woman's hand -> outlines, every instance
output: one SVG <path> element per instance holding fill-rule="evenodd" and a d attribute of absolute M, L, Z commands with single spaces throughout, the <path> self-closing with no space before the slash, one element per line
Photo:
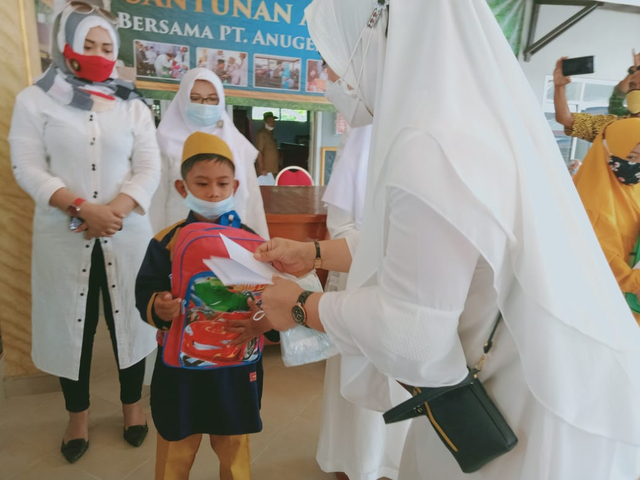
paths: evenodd
<path fill-rule="evenodd" d="M 576 174 L 581 165 L 582 162 L 579 160 L 572 160 L 568 166 L 569 171 L 572 176 Z"/>
<path fill-rule="evenodd" d="M 108 205 L 102 205 L 84 202 L 81 208 L 81 215 L 84 222 L 79 228 L 74 231 L 79 232 L 85 232 L 85 238 L 90 239 L 100 237 L 108 237 L 112 236 L 122 228 L 124 216 L 122 214 L 114 212 L 112 208 Z"/>
<path fill-rule="evenodd" d="M 274 285 L 266 287 L 262 295 L 262 307 L 273 329 L 280 331 L 284 331 L 288 330 L 296 325 L 291 312 L 303 290 L 298 284 L 290 280 L 283 279 L 279 277 L 273 277 Z"/>
<path fill-rule="evenodd" d="M 255 315 L 262 312 L 253 299 L 249 299 L 247 302 L 251 311 L 251 317 L 247 319 L 237 320 L 227 320 L 225 324 L 229 325 L 225 329 L 229 332 L 241 334 L 237 338 L 230 342 L 231 345 L 244 345 L 252 339 L 257 337 L 273 329 L 271 324 L 266 316 L 258 321 L 254 320 Z"/>
<path fill-rule="evenodd" d="M 569 57 L 562 57 L 558 60 L 557 60 L 555 69 L 553 73 L 554 87 L 564 87 L 572 82 L 571 77 L 563 75 L 562 70 L 562 61 Z"/>
<path fill-rule="evenodd" d="M 308 273 L 314 269 L 314 265 L 316 253 L 314 244 L 311 242 L 299 242 L 291 240 L 279 238 L 275 238 L 257 248 L 254 257 L 258 260 L 264 262 L 271 262 L 275 268 L 282 272 L 288 273 L 297 276 Z"/>
<path fill-rule="evenodd" d="M 121 193 L 114 199 L 109 203 L 109 205 L 114 213 L 121 216 L 125 218 L 138 206 L 137 202 L 131 197 L 125 194 Z"/>

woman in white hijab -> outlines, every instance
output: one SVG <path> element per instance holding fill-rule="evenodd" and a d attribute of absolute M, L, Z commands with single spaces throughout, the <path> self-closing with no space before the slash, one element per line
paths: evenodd
<path fill-rule="evenodd" d="M 229 146 L 233 154 L 236 168 L 236 178 L 240 184 L 235 196 L 235 208 L 243 222 L 264 238 L 269 238 L 263 203 L 254 166 L 258 152 L 248 140 L 240 133 L 227 113 L 224 89 L 219 77 L 206 68 L 197 68 L 189 71 L 183 78 L 177 94 L 164 115 L 158 128 L 157 135 L 163 159 L 163 180 L 154 200 L 154 206 L 151 212 L 153 228 L 158 231 L 187 217 L 188 209 L 183 205 L 183 200 L 174 187 L 174 181 L 180 179 L 180 161 L 184 142 L 190 134 L 200 131 L 215 135 L 223 139 Z M 205 97 L 193 92 L 197 82 L 204 82 L 216 90 Z"/>
<path fill-rule="evenodd" d="M 327 360 L 324 383 L 322 420 L 317 455 L 317 461 L 324 472 L 344 472 L 350 480 L 376 480 L 383 477 L 395 480 L 398 476 L 401 455 L 409 424 L 404 422 L 387 427 L 379 413 L 347 401 L 340 393 L 341 369 L 350 367 L 348 361 L 337 355 Z M 372 124 L 348 130 L 338 150 L 331 177 L 323 198 L 328 207 L 327 227 L 332 239 L 345 238 L 361 228 L 372 128 Z M 345 273 L 331 272 L 324 291 L 341 291 L 345 289 L 348 277 Z M 389 379 L 395 402 L 400 403 L 408 398 L 408 394 L 394 381 Z M 341 104 L 338 99 L 331 97 L 329 99 Z"/>
<path fill-rule="evenodd" d="M 470 475 L 464 474 L 425 417 L 413 419 L 402 459 L 400 478 L 545 480 L 572 479 L 623 480 L 640 478 L 640 380 L 636 371 L 640 361 L 640 332 L 617 288 L 537 102 L 487 4 L 481 0 L 390 0 L 386 54 L 365 54 L 369 37 L 383 38 L 387 25 L 386 11 L 372 29 L 366 26 L 377 3 L 373 0 L 316 0 L 306 11 L 311 36 L 328 65 L 352 87 L 357 107 L 376 112 L 362 233 L 352 263 L 349 249 L 357 238 L 320 243 L 324 268 L 351 269 L 347 291 L 300 297 L 300 288 L 285 279 L 263 292 L 263 307 L 272 324 L 281 331 L 296 324 L 290 312 L 297 300 L 307 317 L 297 316 L 313 329 L 325 330 L 342 353 L 359 361 L 362 367 L 342 376 L 342 393 L 350 399 L 383 410 L 390 407 L 389 391 L 380 372 L 409 385 L 435 387 L 459 384 L 480 357 L 499 309 L 504 318 L 480 378 L 518 437 L 517 447 Z M 314 245 L 276 239 L 257 252 L 256 258 L 273 262 L 284 270 L 312 268 L 317 253 Z M 376 82 L 362 82 L 366 75 L 379 77 Z"/>

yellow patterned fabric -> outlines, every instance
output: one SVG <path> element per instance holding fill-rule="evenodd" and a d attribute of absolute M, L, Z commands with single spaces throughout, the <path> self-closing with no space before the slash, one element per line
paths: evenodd
<path fill-rule="evenodd" d="M 627 118 L 614 115 L 593 115 L 585 113 L 573 113 L 574 122 L 572 128 L 565 128 L 565 135 L 580 138 L 589 142 L 593 143 L 595 139 L 605 125 L 620 118 Z"/>
<path fill-rule="evenodd" d="M 640 289 L 640 269 L 633 269 L 628 263 L 630 254 L 640 234 L 640 224 L 637 219 L 640 218 L 640 185 L 625 185 L 618 180 L 607 163 L 609 156 L 604 148 L 602 132 L 599 133 L 574 179 L 577 189 L 604 253 L 622 292 L 637 293 Z M 634 118 L 617 121 L 607 126 L 605 133 L 610 153 L 624 159 L 640 141 L 640 119 Z M 636 315 L 636 319 L 640 324 L 640 316 Z"/>

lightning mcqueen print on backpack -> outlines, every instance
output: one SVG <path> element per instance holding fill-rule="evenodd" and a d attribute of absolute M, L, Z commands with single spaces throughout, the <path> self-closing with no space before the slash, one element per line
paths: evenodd
<path fill-rule="evenodd" d="M 243 345 L 230 345 L 240 334 L 227 331 L 227 321 L 250 318 L 252 314 L 246 301 L 251 297 L 258 302 L 265 285 L 240 285 L 225 287 L 213 272 L 208 270 L 203 260 L 212 257 L 229 257 L 220 235 L 224 235 L 253 253 L 264 240 L 257 235 L 241 229 L 205 223 L 194 223 L 186 226 L 181 230 L 176 241 L 172 265 L 172 295 L 183 299 L 180 316 L 173 321 L 169 332 L 159 332 L 164 338 L 163 362 L 170 367 L 203 370 L 247 365 L 257 362 L 261 357 L 264 341 L 262 334 Z"/>

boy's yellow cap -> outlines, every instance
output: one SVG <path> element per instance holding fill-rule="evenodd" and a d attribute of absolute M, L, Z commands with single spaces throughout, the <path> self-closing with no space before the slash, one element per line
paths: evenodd
<path fill-rule="evenodd" d="M 224 140 L 216 136 L 202 132 L 196 132 L 188 136 L 184 144 L 181 163 L 194 156 L 200 154 L 207 154 L 218 155 L 226 158 L 233 162 L 233 156 L 231 150 Z"/>

